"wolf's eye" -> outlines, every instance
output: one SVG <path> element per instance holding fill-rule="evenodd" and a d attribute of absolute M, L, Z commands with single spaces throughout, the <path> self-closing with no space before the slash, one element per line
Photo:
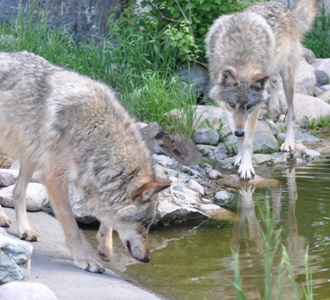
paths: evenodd
<path fill-rule="evenodd" d="M 235 107 L 235 103 L 231 102 L 229 102 L 229 106 L 233 108 Z"/>
<path fill-rule="evenodd" d="M 247 109 L 249 110 L 253 108 L 253 105 L 247 105 Z"/>

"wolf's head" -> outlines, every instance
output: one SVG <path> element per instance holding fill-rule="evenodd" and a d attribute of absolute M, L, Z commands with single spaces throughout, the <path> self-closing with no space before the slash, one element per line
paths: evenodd
<path fill-rule="evenodd" d="M 240 78 L 236 69 L 232 67 L 226 67 L 221 73 L 217 83 L 216 81 L 210 92 L 210 98 L 225 104 L 229 122 L 232 132 L 238 137 L 244 136 L 246 130 L 251 116 L 260 103 L 265 100 L 266 88 L 266 84 L 269 78 L 268 76 L 258 71 L 254 72 L 252 78 L 248 80 Z"/>
<path fill-rule="evenodd" d="M 119 210 L 116 214 L 116 220 L 113 225 L 114 229 L 117 231 L 122 242 L 131 255 L 136 259 L 142 262 L 149 262 L 150 258 L 150 254 L 148 236 L 148 232 L 151 225 L 154 221 L 156 216 L 156 206 L 157 208 L 156 194 L 170 186 L 170 180 L 158 178 L 154 181 L 142 185 L 141 187 L 134 191 L 130 200 L 130 204 Z"/>

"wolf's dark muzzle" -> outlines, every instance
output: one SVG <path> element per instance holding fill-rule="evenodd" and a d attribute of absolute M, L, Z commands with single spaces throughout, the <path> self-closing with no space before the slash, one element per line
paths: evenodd
<path fill-rule="evenodd" d="M 243 131 L 235 131 L 235 136 L 239 137 L 243 137 L 245 134 L 245 132 Z"/>

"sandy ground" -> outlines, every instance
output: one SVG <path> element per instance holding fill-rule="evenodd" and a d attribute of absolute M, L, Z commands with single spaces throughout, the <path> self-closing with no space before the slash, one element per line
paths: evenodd
<path fill-rule="evenodd" d="M 58 221 L 53 217 L 44 212 L 37 212 L 33 213 L 29 213 L 29 219 L 32 227 L 38 231 L 40 236 L 38 241 L 32 243 L 33 247 L 33 251 L 31 263 L 31 270 L 30 281 L 45 284 L 55 293 L 59 300 L 71 300 L 75 299 L 84 300 L 101 300 L 105 299 L 118 300 L 127 300 L 131 299 L 138 300 L 156 300 L 161 298 L 141 288 L 136 286 L 108 269 L 105 274 L 95 274 L 79 269 L 73 265 L 72 257 L 66 245 L 63 231 Z M 4 208 L 5 212 L 12 222 L 11 227 L 5 230 L 9 233 L 16 236 L 17 227 L 14 210 L 9 208 Z"/>

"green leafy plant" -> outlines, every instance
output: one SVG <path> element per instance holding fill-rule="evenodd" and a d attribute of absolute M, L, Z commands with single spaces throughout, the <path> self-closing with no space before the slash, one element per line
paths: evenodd
<path fill-rule="evenodd" d="M 314 131 L 317 130 L 322 129 L 320 128 L 330 127 L 330 117 L 321 116 L 317 119 L 313 117 L 314 118 L 309 118 L 308 116 L 304 116 L 304 119 L 307 125 L 306 127 L 309 129 Z"/>
<path fill-rule="evenodd" d="M 178 49 L 181 61 L 199 60 L 201 62 L 205 62 L 205 44 L 204 42 L 208 29 L 215 19 L 221 15 L 240 10 L 244 7 L 238 0 L 217 0 L 213 1 L 197 0 L 142 0 L 141 5 L 149 8 L 149 12 L 144 14 L 144 20 L 148 20 L 151 25 L 157 27 L 159 31 L 164 31 L 166 38 L 170 39 L 172 45 Z"/>
<path fill-rule="evenodd" d="M 238 150 L 236 142 L 235 144 L 225 144 L 226 152 L 227 155 L 230 156 L 236 156 L 238 154 Z"/>
<path fill-rule="evenodd" d="M 219 137 L 219 143 L 222 142 L 222 143 L 226 141 L 227 138 L 231 135 L 232 135 L 232 132 L 224 132 L 224 123 L 222 122 L 221 121 L 218 127 L 219 128 L 214 128 L 214 127 L 210 122 L 208 119 L 204 119 L 206 120 L 204 121 L 208 128 L 215 130 L 218 133 Z"/>

